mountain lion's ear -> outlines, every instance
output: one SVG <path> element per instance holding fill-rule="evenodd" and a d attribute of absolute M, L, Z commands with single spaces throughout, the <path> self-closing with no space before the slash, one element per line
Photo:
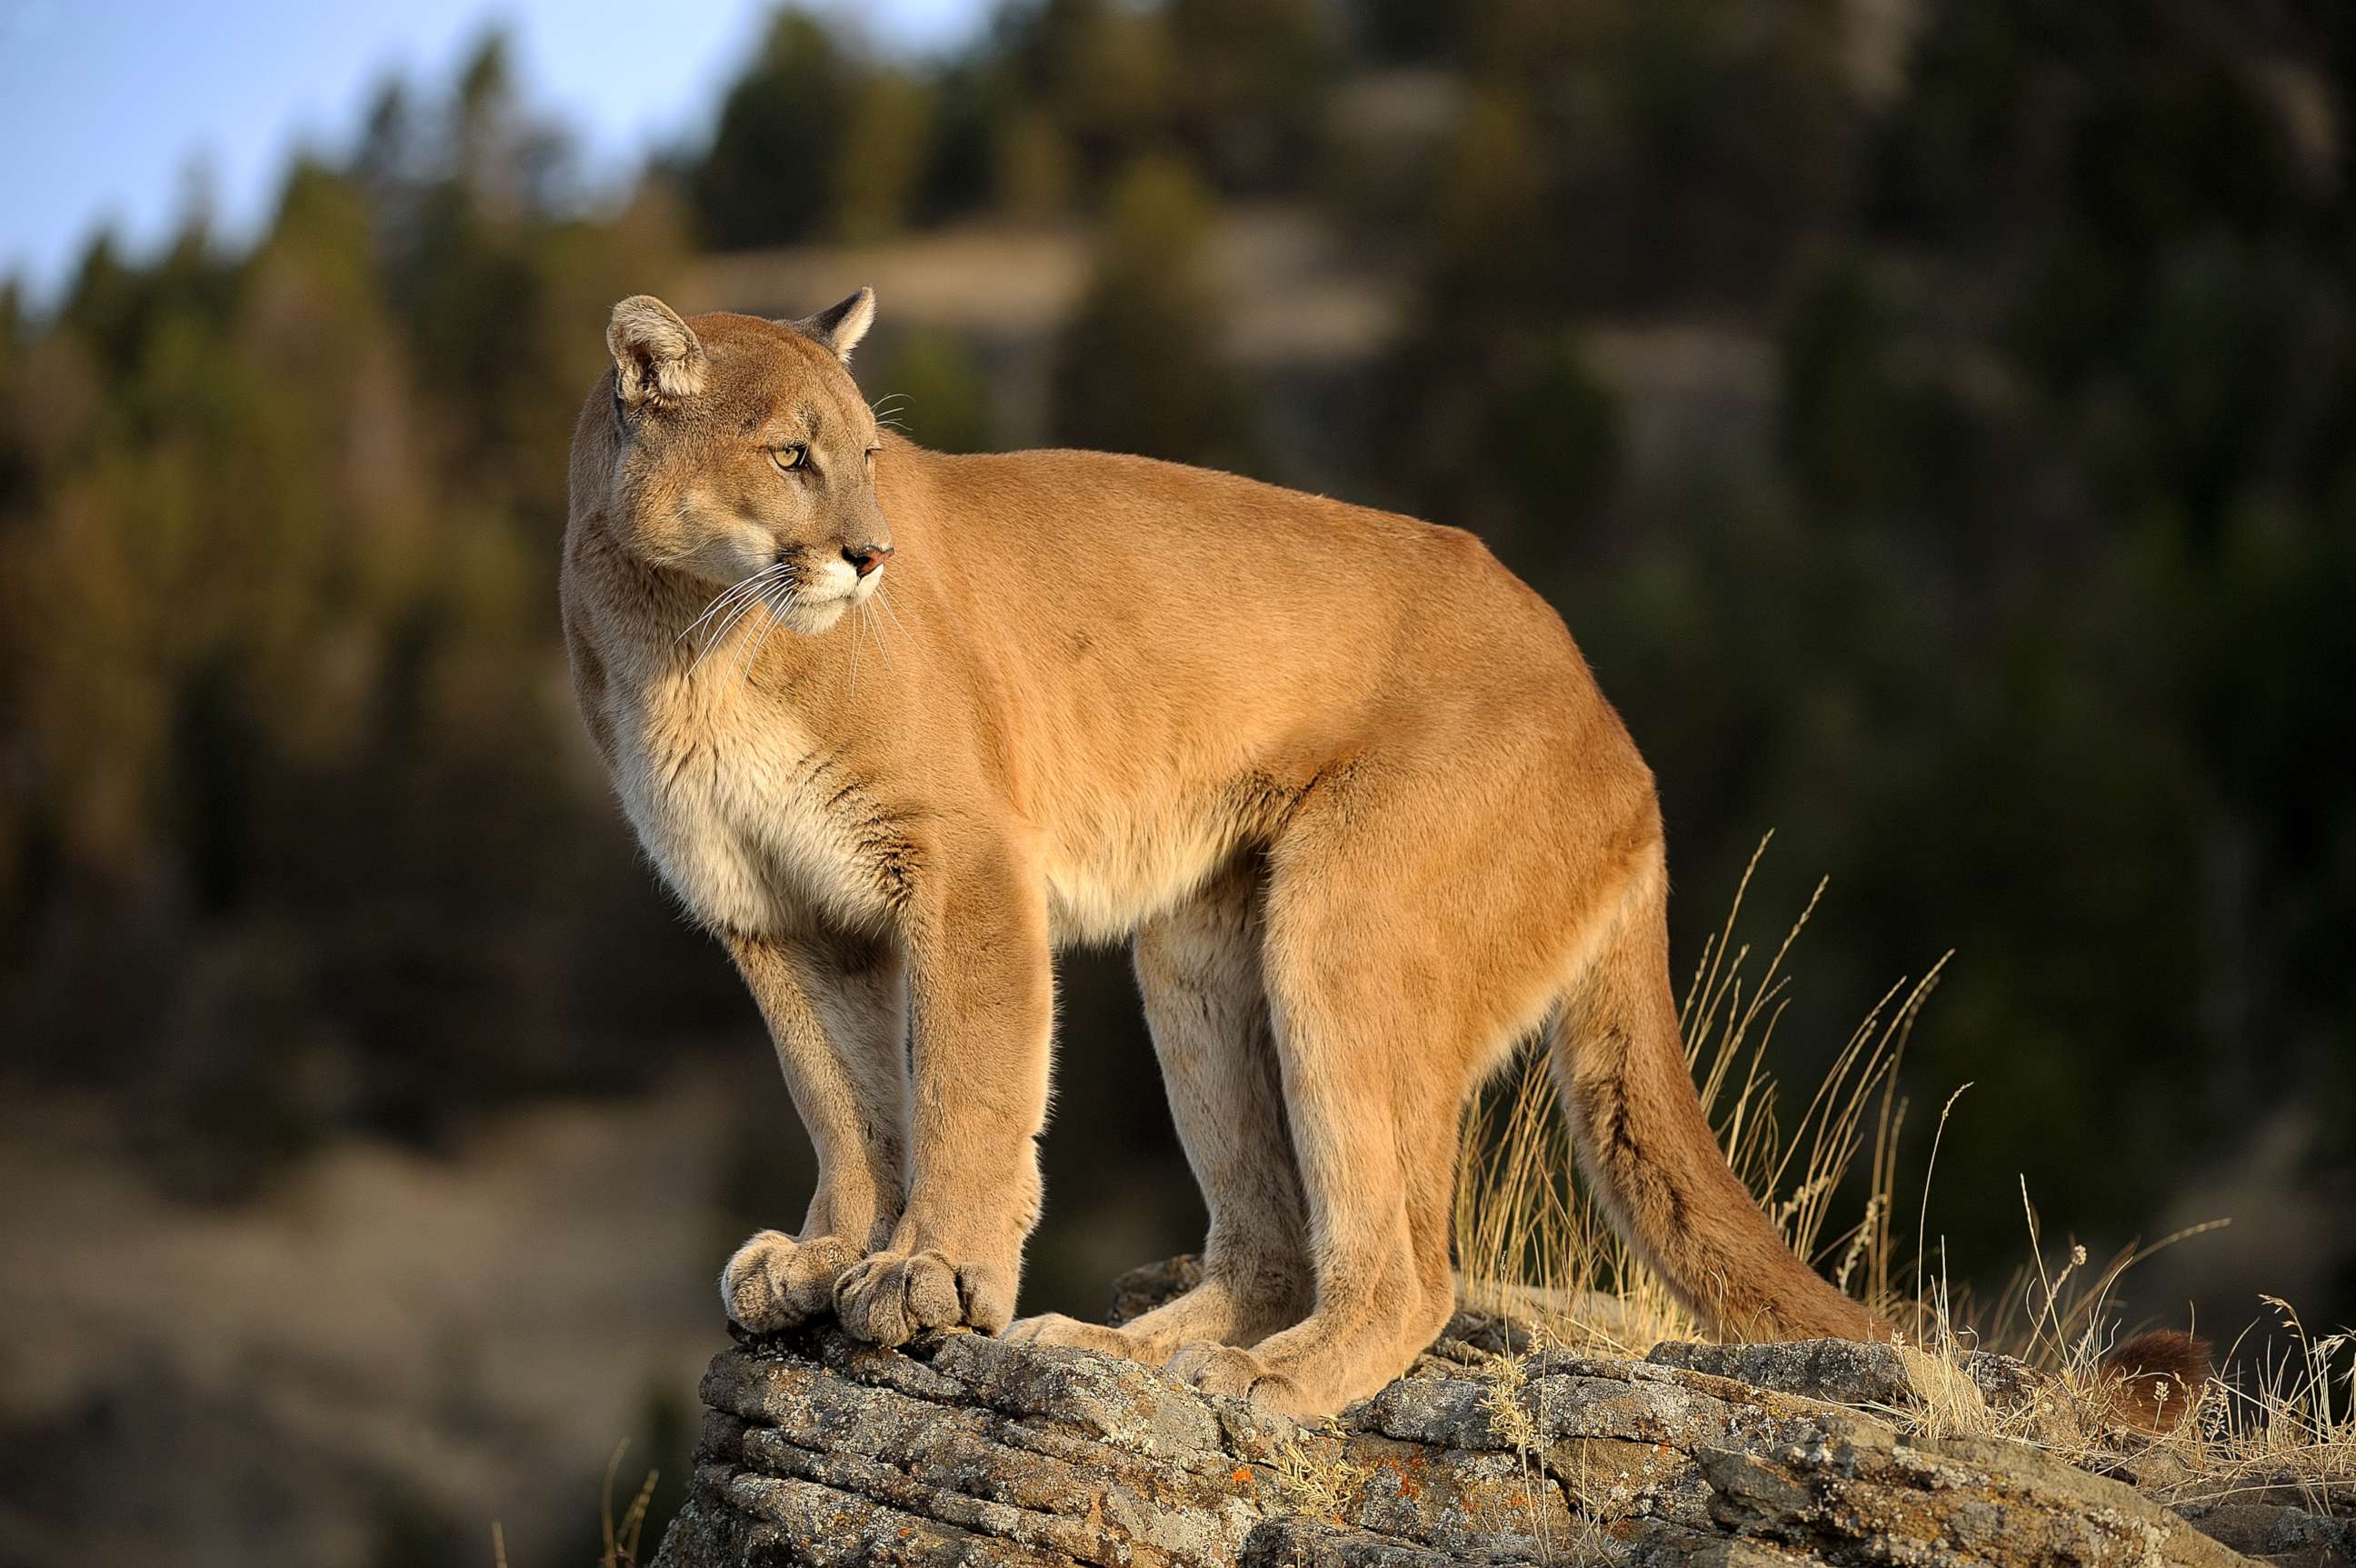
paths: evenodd
<path fill-rule="evenodd" d="M 605 338 L 615 362 L 618 402 L 626 411 L 635 412 L 656 399 L 682 399 L 695 395 L 701 389 L 705 359 L 703 345 L 680 317 L 657 297 L 644 295 L 626 298 L 615 306 Z"/>
<path fill-rule="evenodd" d="M 830 308 L 809 317 L 784 323 L 831 350 L 847 365 L 854 349 L 874 321 L 875 301 L 873 288 L 862 286 L 858 292 Z"/>

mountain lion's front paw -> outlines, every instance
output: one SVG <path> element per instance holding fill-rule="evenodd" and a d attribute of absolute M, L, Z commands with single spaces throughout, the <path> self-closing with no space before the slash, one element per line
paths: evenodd
<path fill-rule="evenodd" d="M 845 1238 L 823 1237 L 802 1242 L 771 1230 L 756 1233 L 732 1256 L 719 1279 L 722 1300 L 728 1317 L 748 1330 L 764 1334 L 793 1327 L 830 1309 L 839 1277 L 862 1256 L 862 1249 Z"/>
<path fill-rule="evenodd" d="M 1206 1341 L 1194 1341 L 1181 1347 L 1169 1360 L 1166 1369 L 1175 1377 L 1206 1393 L 1241 1398 L 1289 1415 L 1302 1418 L 1316 1414 L 1294 1379 L 1270 1370 L 1248 1349 Z"/>
<path fill-rule="evenodd" d="M 1141 1348 L 1133 1337 L 1119 1329 L 1074 1319 L 1064 1315 L 1049 1313 L 1022 1319 L 1011 1324 L 1002 1337 L 1011 1343 L 1031 1343 L 1074 1347 L 1132 1359 L 1144 1359 Z"/>
<path fill-rule="evenodd" d="M 955 1265 L 939 1251 L 928 1250 L 910 1254 L 884 1252 L 871 1255 L 843 1273 L 835 1285 L 834 1305 L 842 1326 L 855 1337 L 883 1347 L 897 1347 L 926 1330 L 965 1326 L 993 1334 L 1005 1326 L 1011 1316 L 1013 1283 L 1006 1271 L 980 1264 Z"/>

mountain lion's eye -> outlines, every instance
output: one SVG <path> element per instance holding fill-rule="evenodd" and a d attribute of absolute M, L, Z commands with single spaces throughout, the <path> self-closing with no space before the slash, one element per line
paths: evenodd
<path fill-rule="evenodd" d="M 808 449 L 806 446 L 795 444 L 773 449 L 771 455 L 774 462 L 782 469 L 791 470 L 804 467 L 808 458 Z"/>

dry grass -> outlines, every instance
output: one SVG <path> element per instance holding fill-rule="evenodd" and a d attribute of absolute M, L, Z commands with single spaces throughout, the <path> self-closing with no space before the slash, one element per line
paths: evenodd
<path fill-rule="evenodd" d="M 613 1490 L 619 1466 L 628 1445 L 626 1440 L 616 1447 L 606 1467 L 601 1495 L 600 1520 L 603 1548 L 598 1568 L 634 1568 L 639 1562 L 641 1539 L 647 1517 L 660 1474 L 650 1469 L 617 1523 L 613 1512 Z"/>
<path fill-rule="evenodd" d="M 650 1469 L 617 1521 L 614 1509 L 614 1488 L 628 1444 L 626 1440 L 616 1444 L 606 1466 L 601 1489 L 599 1513 L 601 1549 L 595 1568 L 639 1568 L 647 1517 L 659 1479 L 659 1472 Z M 503 1525 L 495 1520 L 491 1527 L 494 1568 L 509 1568 Z"/>
<path fill-rule="evenodd" d="M 2356 1420 L 2350 1334 L 2312 1337 L 2287 1305 L 2269 1299 L 2291 1348 L 2208 1384 L 2189 1418 L 2162 1438 L 2128 1437 L 2110 1419 L 2101 1360 L 2120 1334 L 2112 1293 L 2122 1273 L 2153 1252 L 2214 1226 L 2200 1226 L 2095 1265 L 2077 1244 L 2051 1252 L 2023 1184 L 2029 1261 L 2004 1291 L 1984 1305 L 1949 1287 L 1942 1250 L 1924 1233 L 1938 1141 L 1966 1085 L 1943 1105 L 1918 1192 L 1912 1236 L 1897 1226 L 1900 1133 L 1909 1110 L 1895 1083 L 1908 1036 L 1945 961 L 1892 987 L 1869 1011 L 1794 1121 L 1765 1058 L 1789 995 L 1784 962 L 1817 902 L 1809 904 L 1753 977 L 1754 950 L 1735 938 L 1755 854 L 1723 928 L 1706 948 L 1683 1003 L 1680 1020 L 1706 1111 L 1731 1162 L 1793 1248 L 1905 1333 L 1916 1402 L 1900 1416 L 1919 1432 L 2007 1437 L 2095 1469 L 2128 1468 L 2147 1489 L 2178 1503 L 2265 1493 L 2327 1513 L 2356 1513 Z M 1528 1317 L 1547 1340 L 1637 1356 L 1664 1339 L 1699 1337 L 1699 1326 L 1625 1246 L 1573 1181 L 1571 1151 L 1539 1049 L 1475 1103 L 1457 1202 L 1460 1273 L 1466 1304 Z M 2014 1356 L 2047 1374 L 2039 1398 L 2018 1409 L 1993 1409 L 1962 1369 L 1965 1354 L 1985 1348 Z"/>
<path fill-rule="evenodd" d="M 1313 1455 L 1295 1440 L 1279 1444 L 1272 1466 L 1279 1488 L 1299 1510 L 1323 1520 L 1341 1523 L 1345 1511 L 1371 1477 L 1367 1468 L 1349 1459 L 1339 1444 L 1341 1432 L 1330 1417 L 1323 1425 L 1325 1434 L 1337 1440 L 1333 1450 Z"/>

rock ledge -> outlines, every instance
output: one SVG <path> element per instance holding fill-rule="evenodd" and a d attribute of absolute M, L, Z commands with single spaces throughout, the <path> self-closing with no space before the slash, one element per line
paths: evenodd
<path fill-rule="evenodd" d="M 1665 1347 L 1644 1362 L 1539 1350 L 1509 1321 L 1464 1313 L 1406 1376 L 1333 1422 L 1312 1427 L 1186 1388 L 1156 1369 L 1078 1351 L 954 1334 L 894 1353 L 859 1344 L 830 1326 L 741 1342 L 714 1359 L 701 1391 L 708 1411 L 691 1497 L 662 1543 L 656 1568 L 993 1564 L 1108 1568 L 1419 1568 L 1443 1563 L 1769 1564 L 2235 1564 L 2252 1562 L 2126 1485 L 2052 1462 L 2017 1444 L 1912 1438 L 1889 1416 L 1789 1391 L 1798 1381 L 1850 1402 L 1895 1403 L 1904 1386 L 1885 1348 L 1831 1343 L 1795 1348 Z M 2346 1525 L 2277 1509 L 2222 1520 L 2237 1541 L 2290 1568 L 2349 1562 Z M 1124 1307 L 1152 1293 L 1151 1279 L 1124 1281 Z"/>

